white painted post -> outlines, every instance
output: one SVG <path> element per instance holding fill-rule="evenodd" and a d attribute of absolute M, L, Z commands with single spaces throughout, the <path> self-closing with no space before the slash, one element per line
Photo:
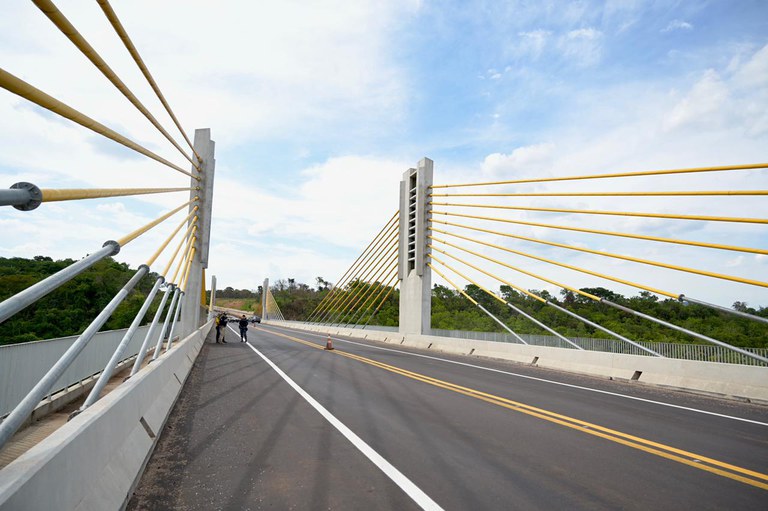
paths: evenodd
<path fill-rule="evenodd" d="M 200 182 L 191 177 L 191 187 L 200 189 L 193 189 L 190 193 L 190 198 L 199 197 L 197 204 L 199 208 L 197 212 L 198 218 L 198 225 L 195 255 L 192 262 L 182 305 L 180 337 L 184 338 L 200 326 L 201 320 L 203 275 L 203 269 L 208 267 L 208 261 L 215 163 L 214 154 L 215 143 L 210 139 L 210 129 L 195 129 L 194 148 L 202 160 L 199 164 L 202 171 Z M 195 204 L 190 204 L 191 211 Z"/>
<path fill-rule="evenodd" d="M 406 334 L 429 334 L 431 329 L 431 269 L 426 265 L 428 252 L 427 241 L 429 221 L 431 210 L 428 204 L 428 194 L 433 181 L 433 161 L 427 158 L 421 158 L 416 169 L 410 169 L 403 174 L 403 179 L 400 184 L 400 238 L 398 272 L 400 287 L 399 332 Z"/>

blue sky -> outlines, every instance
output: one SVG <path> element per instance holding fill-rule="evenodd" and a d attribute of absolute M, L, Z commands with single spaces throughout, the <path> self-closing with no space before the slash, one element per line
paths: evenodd
<path fill-rule="evenodd" d="M 114 6 L 189 134 L 195 127 L 210 127 L 218 148 L 210 270 L 223 286 L 254 288 L 264 279 L 292 278 L 312 284 L 318 275 L 334 282 L 396 209 L 399 176 L 425 155 L 435 160 L 435 182 L 442 183 L 762 162 L 768 161 L 768 3 L 761 1 L 718 1 L 450 2 L 406 0 L 345 2 L 328 0 L 312 2 L 131 2 Z M 0 174 L 7 185 L 25 179 L 46 188 L 185 185 L 185 178 L 0 91 Z M 5 6 L 0 26 L 0 59 L 2 67 L 185 167 L 184 161 L 30 2 Z M 44 205 L 33 213 L 0 210 L 0 256 L 81 257 L 107 239 L 116 238 L 183 201 L 179 195 Z M 168 129 L 172 126 L 93 1 L 63 1 L 59 7 Z M 529 228 L 524 233 L 615 252 L 642 251 L 646 256 L 766 280 L 768 264 L 765 257 L 632 246 L 616 240 L 580 239 Z M 766 290 L 666 274 L 545 250 L 552 257 L 642 278 L 728 305 L 737 299 L 768 306 Z M 637 228 L 649 233 L 768 248 L 764 229 L 727 226 L 702 226 L 557 217 L 557 222 L 611 229 Z M 698 201 L 676 203 L 653 201 L 634 204 L 604 201 L 576 204 L 580 207 L 642 209 L 768 217 L 762 201 Z M 768 189 L 768 170 L 648 183 L 653 187 Z M 170 225 L 127 246 L 117 258 L 138 265 L 170 231 Z M 576 286 L 611 284 L 541 269 Z M 548 287 L 536 281 L 519 280 L 526 289 Z M 592 190 L 613 186 L 591 183 Z"/>

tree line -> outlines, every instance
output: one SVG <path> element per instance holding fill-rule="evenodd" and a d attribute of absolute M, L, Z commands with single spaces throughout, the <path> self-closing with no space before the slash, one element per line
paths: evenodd
<path fill-rule="evenodd" d="M 108 257 L 101 260 L 70 281 L 0 324 L 0 345 L 69 336 L 81 333 L 126 283 L 136 271 L 125 264 Z M 45 256 L 37 256 L 31 259 L 21 258 L 0 258 L 0 302 L 74 263 L 73 259 L 54 260 Z M 132 293 L 120 304 L 101 330 L 127 328 L 137 314 L 158 277 L 156 273 L 149 272 L 137 285 Z M 159 305 L 160 297 L 159 292 L 145 318 L 144 324 L 151 320 Z"/>
<path fill-rule="evenodd" d="M 62 287 L 0 324 L 0 345 L 80 334 L 135 272 L 126 264 L 105 258 Z M 336 302 L 321 318 L 325 321 L 391 326 L 397 326 L 399 314 L 399 290 L 382 289 L 382 284 L 354 281 L 334 291 L 331 283 L 319 276 L 313 287 L 291 278 L 276 280 L 269 288 L 287 320 L 306 320 L 332 291 Z M 583 291 L 683 327 L 740 347 L 768 347 L 768 325 L 694 304 L 687 305 L 673 299 L 663 299 L 644 291 L 635 296 L 627 297 L 602 287 L 594 287 Z M 626 313 L 565 290 L 555 297 L 545 290 L 531 290 L 539 296 L 633 340 L 683 343 L 700 342 L 687 335 Z M 503 332 L 502 327 L 454 289 L 435 284 L 432 293 L 432 328 L 440 329 Z M 510 287 L 501 285 L 498 295 L 567 337 L 609 338 L 607 334 Z M 73 263 L 71 259 L 54 261 L 49 257 L 39 256 L 32 259 L 16 258 L 0 258 L 0 301 L 5 299 Z M 519 334 L 550 334 L 471 283 L 462 290 Z M 101 330 L 127 328 L 140 308 L 158 275 L 150 272 L 117 309 Z M 235 302 L 259 315 L 262 290 L 260 285 L 256 290 L 227 288 L 217 291 L 217 305 Z M 736 310 L 768 318 L 768 307 L 751 307 L 742 300 L 732 304 Z M 159 303 L 158 295 L 144 321 L 150 321 Z M 388 297 L 374 313 L 379 300 L 388 293 Z M 351 311 L 356 296 L 364 296 Z"/>

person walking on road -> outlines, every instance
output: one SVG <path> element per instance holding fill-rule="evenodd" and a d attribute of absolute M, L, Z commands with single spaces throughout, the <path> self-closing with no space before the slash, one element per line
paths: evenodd
<path fill-rule="evenodd" d="M 240 334 L 241 338 L 241 342 L 247 342 L 248 318 L 247 320 L 246 315 L 242 315 L 242 316 L 238 323 L 239 325 Z"/>
<path fill-rule="evenodd" d="M 222 313 L 215 319 L 216 333 L 216 343 L 226 343 L 226 341 L 223 337 L 222 332 L 226 327 L 227 321 L 227 317 L 226 313 Z"/>

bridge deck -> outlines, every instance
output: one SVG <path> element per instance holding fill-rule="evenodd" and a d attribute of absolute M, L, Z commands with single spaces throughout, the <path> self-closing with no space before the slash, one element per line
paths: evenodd
<path fill-rule="evenodd" d="M 586 378 L 496 361 L 457 358 L 404 349 L 393 352 L 391 345 L 337 340 L 335 352 L 322 351 L 323 337 L 274 327 L 259 327 L 250 331 L 249 345 L 237 341 L 233 330 L 227 331 L 228 345 L 206 343 L 161 437 L 157 448 L 128 509 L 413 509 L 432 500 L 444 509 L 649 509 L 764 509 L 768 491 L 768 407 L 663 391 L 639 385 Z M 380 469 L 277 373 L 267 358 L 386 461 Z M 451 363 L 460 360 L 483 368 Z M 678 407 L 663 406 L 646 400 L 668 403 Z M 403 475 L 391 477 L 393 468 Z"/>

